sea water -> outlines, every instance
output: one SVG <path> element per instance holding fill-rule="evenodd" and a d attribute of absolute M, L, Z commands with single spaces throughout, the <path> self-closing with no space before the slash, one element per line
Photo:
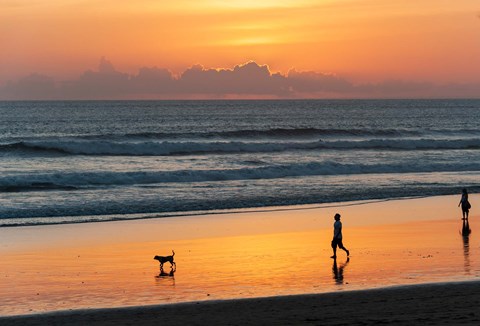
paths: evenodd
<path fill-rule="evenodd" d="M 0 102 L 0 226 L 14 226 L 159 217 L 210 212 L 221 210 L 277 206 L 459 194 L 464 187 L 473 192 L 480 191 L 480 100 L 217 100 L 213 101 L 100 101 Z"/>

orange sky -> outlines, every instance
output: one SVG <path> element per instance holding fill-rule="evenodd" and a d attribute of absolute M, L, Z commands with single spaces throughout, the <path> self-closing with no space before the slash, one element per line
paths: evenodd
<path fill-rule="evenodd" d="M 143 66 L 166 68 L 178 75 L 197 62 L 206 67 L 230 67 L 252 60 L 260 64 L 268 64 L 271 71 L 286 74 L 290 68 L 337 74 L 355 82 L 377 82 L 389 79 L 438 82 L 480 83 L 480 2 L 476 0 L 265 0 L 180 0 L 173 1 L 147 0 L 128 1 L 124 0 L 2 0 L 0 6 L 0 84 L 36 72 L 62 80 L 76 77 L 86 70 L 96 68 L 100 57 L 105 56 L 119 71 L 133 73 Z"/>

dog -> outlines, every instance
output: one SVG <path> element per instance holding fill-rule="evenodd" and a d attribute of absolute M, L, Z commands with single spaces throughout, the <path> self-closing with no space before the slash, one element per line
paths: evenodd
<path fill-rule="evenodd" d="M 172 251 L 172 255 L 168 256 L 157 256 L 159 255 L 154 256 L 154 260 L 158 260 L 160 264 L 160 268 L 163 269 L 163 264 L 167 262 L 169 262 L 171 265 L 171 267 L 174 266 L 176 267 L 176 263 L 174 261 L 174 257 L 175 253 L 173 249 Z"/>

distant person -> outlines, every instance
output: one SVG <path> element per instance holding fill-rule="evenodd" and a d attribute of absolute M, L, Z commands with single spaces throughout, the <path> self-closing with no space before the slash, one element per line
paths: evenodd
<path fill-rule="evenodd" d="M 462 191 L 462 196 L 460 201 L 458 205 L 459 207 L 461 204 L 463 219 L 468 219 L 469 214 L 469 210 L 471 207 L 471 205 L 468 200 L 468 194 L 467 189 L 464 188 Z"/>
<path fill-rule="evenodd" d="M 347 249 L 343 246 L 342 237 L 342 224 L 340 221 L 341 214 L 336 213 L 334 217 L 335 220 L 334 225 L 334 232 L 333 239 L 331 243 L 331 245 L 333 249 L 333 256 L 331 256 L 331 258 L 336 259 L 337 255 L 336 257 L 337 246 L 341 249 L 345 251 L 348 257 L 349 255 L 349 250 Z"/>

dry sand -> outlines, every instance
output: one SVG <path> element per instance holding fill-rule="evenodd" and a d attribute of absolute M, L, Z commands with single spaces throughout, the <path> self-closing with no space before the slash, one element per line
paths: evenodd
<path fill-rule="evenodd" d="M 382 324 L 395 325 L 480 325 L 480 282 L 475 282 L 406 286 L 393 288 L 312 295 L 305 295 L 250 299 L 185 303 L 168 305 L 96 310 L 86 310 L 14 317 L 0 318 L 0 324 L 4 326 L 53 325 L 183 325 L 374 325 Z"/>

